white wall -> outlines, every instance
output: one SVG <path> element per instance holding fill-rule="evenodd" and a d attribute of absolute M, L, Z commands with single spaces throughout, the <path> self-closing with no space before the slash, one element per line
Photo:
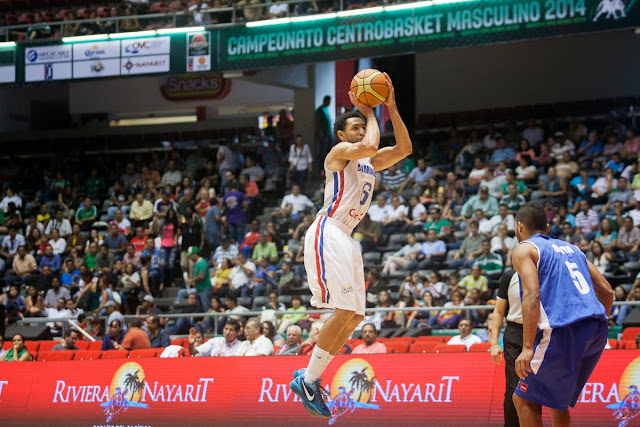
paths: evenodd
<path fill-rule="evenodd" d="M 493 45 L 450 49 L 416 54 L 416 114 L 473 110 L 487 108 L 633 95 L 640 95 L 640 80 L 637 76 L 640 69 L 640 37 L 630 31 L 614 32 Z"/>

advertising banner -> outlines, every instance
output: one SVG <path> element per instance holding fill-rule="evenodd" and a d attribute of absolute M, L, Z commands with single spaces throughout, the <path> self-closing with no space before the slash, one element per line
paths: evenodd
<path fill-rule="evenodd" d="M 70 62 L 72 59 L 72 49 L 71 45 L 63 45 L 36 47 L 29 47 L 25 48 L 25 64 L 35 64 L 59 62 Z"/>
<path fill-rule="evenodd" d="M 45 63 L 33 65 L 25 65 L 25 82 L 32 82 L 54 80 L 63 80 L 72 78 L 72 62 L 62 62 L 58 63 Z"/>
<path fill-rule="evenodd" d="M 410 354 L 351 356 L 336 356 L 324 374 L 323 384 L 331 396 L 328 404 L 334 416 L 328 420 L 310 417 L 289 388 L 293 370 L 307 365 L 308 357 L 221 358 L 129 359 L 59 362 L 12 363 L 11 369 L 0 370 L 0 409 L 4 426 L 43 425 L 88 426 L 109 425 L 170 426 L 181 425 L 263 425 L 267 426 L 332 425 L 431 425 L 502 426 L 502 405 L 504 393 L 504 367 L 493 364 L 488 353 L 457 354 Z M 624 425 L 637 416 L 640 399 L 637 386 L 640 381 L 640 350 L 606 351 L 571 414 L 574 425 Z M 549 422 L 549 413 L 544 411 L 545 422 Z"/>
<path fill-rule="evenodd" d="M 122 75 L 136 74 L 159 73 L 168 72 L 170 68 L 170 55 L 155 55 L 153 56 L 136 57 L 122 58 L 120 61 L 121 65 L 120 70 Z"/>
<path fill-rule="evenodd" d="M 223 78 L 222 73 L 205 72 L 205 73 L 174 75 L 167 77 L 161 86 L 161 92 L 164 98 L 171 101 L 176 101 L 200 99 L 206 99 L 211 100 L 224 98 L 229 92 L 231 88 L 232 80 Z"/>
<path fill-rule="evenodd" d="M 286 24 L 258 27 L 237 26 L 219 30 L 220 46 L 218 70 L 245 69 L 308 62 L 315 62 L 421 51 L 450 47 L 509 41 L 532 38 L 563 35 L 636 26 L 640 23 L 640 5 L 634 0 L 495 0 L 489 2 L 473 1 L 445 4 L 429 4 L 425 7 L 411 9 L 411 4 L 402 5 L 400 9 L 388 9 L 375 13 L 330 18 L 316 21 L 291 22 Z"/>
<path fill-rule="evenodd" d="M 120 61 L 119 57 L 114 59 L 107 59 L 88 61 L 78 61 L 73 63 L 73 78 L 93 78 L 120 75 Z"/>
<path fill-rule="evenodd" d="M 73 60 L 75 61 L 104 59 L 111 58 L 120 58 L 120 40 L 114 41 L 99 41 L 87 43 L 79 43 L 73 44 Z"/>
<path fill-rule="evenodd" d="M 211 71 L 211 32 L 205 32 L 187 33 L 186 37 L 187 49 L 187 59 L 186 68 L 187 72 L 202 71 Z"/>
<path fill-rule="evenodd" d="M 0 83 L 11 83 L 15 82 L 15 65 L 9 65 L 5 66 L 0 66 Z"/>
<path fill-rule="evenodd" d="M 170 53 L 171 37 L 167 36 L 162 37 L 154 37 L 122 40 L 121 47 L 121 57 L 130 57 L 150 55 L 168 54 Z"/>

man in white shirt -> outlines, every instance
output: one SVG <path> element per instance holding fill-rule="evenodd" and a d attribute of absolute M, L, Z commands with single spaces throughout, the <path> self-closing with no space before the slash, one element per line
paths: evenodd
<path fill-rule="evenodd" d="M 245 162 L 246 168 L 242 169 L 240 175 L 246 174 L 249 175 L 249 180 L 258 184 L 264 180 L 264 176 L 265 174 L 263 168 L 256 164 L 254 159 L 249 156 L 245 156 Z"/>
<path fill-rule="evenodd" d="M 7 186 L 6 191 L 6 195 L 0 202 L 0 208 L 4 213 L 8 212 L 8 204 L 13 202 L 19 211 L 22 207 L 22 199 L 18 195 L 14 193 L 13 188 Z"/>
<path fill-rule="evenodd" d="M 237 305 L 237 298 L 233 295 L 228 295 L 225 299 L 225 304 L 227 308 L 226 313 L 229 313 L 228 318 L 231 319 L 240 320 L 241 316 L 239 315 L 250 311 L 249 309 L 241 305 Z M 234 315 L 230 314 L 234 313 Z"/>
<path fill-rule="evenodd" d="M 392 210 L 392 206 L 387 204 L 386 199 L 383 195 L 378 195 L 376 198 L 376 204 L 370 206 L 368 212 L 369 218 L 373 221 L 382 223 L 385 219 L 390 214 Z"/>
<path fill-rule="evenodd" d="M 61 255 L 65 253 L 66 249 L 66 240 L 61 237 L 58 230 L 54 228 L 51 233 L 51 238 L 48 242 L 53 249 L 53 254 Z"/>
<path fill-rule="evenodd" d="M 535 119 L 529 119 L 527 128 L 524 129 L 522 133 L 522 138 L 528 140 L 531 146 L 535 146 L 544 139 L 544 133 L 542 128 L 538 126 Z"/>
<path fill-rule="evenodd" d="M 296 135 L 295 144 L 291 146 L 288 158 L 289 164 L 289 169 L 295 173 L 295 177 L 294 180 L 295 184 L 300 185 L 303 190 L 308 176 L 312 169 L 312 164 L 313 158 L 309 146 L 303 143 L 303 139 L 301 134 Z M 287 6 L 285 3 L 283 6 Z"/>
<path fill-rule="evenodd" d="M 55 308 L 47 308 L 45 311 L 47 318 L 51 319 L 55 319 L 68 318 L 72 316 L 68 309 L 66 309 L 66 300 L 63 298 L 59 298 Z M 51 322 L 46 324 L 48 325 L 52 333 L 55 334 L 59 333 L 62 327 L 62 322 Z"/>
<path fill-rule="evenodd" d="M 471 322 L 468 318 L 464 318 L 459 321 L 458 328 L 460 334 L 453 337 L 448 341 L 447 345 L 465 345 L 467 350 L 474 344 L 481 343 L 482 341 L 479 337 L 471 333 L 472 329 Z"/>
<path fill-rule="evenodd" d="M 236 352 L 235 356 L 268 356 L 273 354 L 274 346 L 270 339 L 263 335 L 263 328 L 259 318 L 252 318 L 247 321 L 244 330 L 247 340 L 242 342 Z"/>
<path fill-rule="evenodd" d="M 56 212 L 55 217 L 49 221 L 46 228 L 43 233 L 50 237 L 54 229 L 58 230 L 60 237 L 65 239 L 72 234 L 72 228 L 71 224 L 69 220 L 63 217 L 63 209 L 57 209 Z"/>
<path fill-rule="evenodd" d="M 382 223 L 383 225 L 383 233 L 387 235 L 393 234 L 399 231 L 404 224 L 404 218 L 407 213 L 407 207 L 400 203 L 400 198 L 397 196 L 392 196 L 391 201 L 391 211 L 385 218 Z"/>
<path fill-rule="evenodd" d="M 430 177 L 434 176 L 434 169 L 427 165 L 426 161 L 422 158 L 417 160 L 417 166 L 410 172 L 408 177 L 402 185 L 398 189 L 401 193 L 409 184 L 413 183 L 412 189 L 416 191 L 413 194 L 420 195 L 426 186 L 427 182 Z"/>
<path fill-rule="evenodd" d="M 291 204 L 293 208 L 292 217 L 294 221 L 299 221 L 302 215 L 306 210 L 308 208 L 313 208 L 314 206 L 313 202 L 305 195 L 301 193 L 301 189 L 299 185 L 293 185 L 291 189 L 291 193 L 283 197 L 280 207 L 282 210 L 286 205 Z"/>
<path fill-rule="evenodd" d="M 497 235 L 498 231 L 498 227 L 502 224 L 506 225 L 508 231 L 515 231 L 515 220 L 513 215 L 508 213 L 506 205 L 500 205 L 499 208 L 498 214 L 489 219 L 488 232 L 485 234 L 490 238 Z"/>
<path fill-rule="evenodd" d="M 167 185 L 175 186 L 181 183 L 182 179 L 182 173 L 176 169 L 176 165 L 174 160 L 169 160 L 167 168 L 167 171 L 163 174 L 162 179 L 162 184 Z"/>
<path fill-rule="evenodd" d="M 189 7 L 188 10 L 191 14 L 193 18 L 193 24 L 197 26 L 206 25 L 212 24 L 211 17 L 209 13 L 201 12 L 209 8 L 208 4 L 201 0 L 197 0 L 197 2 Z"/>
<path fill-rule="evenodd" d="M 288 12 L 288 3 L 283 3 L 272 1 L 272 5 L 268 9 L 267 15 L 265 17 L 269 19 L 280 18 L 286 16 Z"/>
<path fill-rule="evenodd" d="M 256 267 L 254 263 L 246 258 L 243 252 L 239 252 L 238 256 L 232 261 L 234 266 L 231 271 L 229 276 L 230 286 L 229 291 L 237 293 L 239 290 L 242 294 L 242 296 L 249 296 L 249 290 L 246 286 L 256 272 Z"/>
<path fill-rule="evenodd" d="M 487 187 L 489 191 L 489 195 L 499 200 L 502 195 L 502 189 L 503 185 L 507 182 L 504 176 L 499 177 L 495 177 L 493 171 L 490 169 L 486 169 L 483 176 L 483 179 L 480 184 L 480 187 Z"/>
<path fill-rule="evenodd" d="M 223 337 L 217 337 L 209 340 L 200 345 L 196 346 L 196 337 L 198 333 L 195 328 L 191 328 L 189 332 L 189 351 L 192 356 L 219 357 L 234 356 L 236 353 L 241 343 L 237 338 L 240 328 L 240 324 L 238 320 L 229 318 L 226 322 L 223 331 Z"/>

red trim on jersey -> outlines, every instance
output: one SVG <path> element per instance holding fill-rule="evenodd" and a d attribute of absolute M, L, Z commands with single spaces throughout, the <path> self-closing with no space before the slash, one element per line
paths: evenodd
<path fill-rule="evenodd" d="M 321 226 L 321 222 L 319 219 L 315 235 L 315 255 L 317 272 L 318 282 L 320 286 L 322 292 L 321 297 L 322 295 L 322 301 L 324 304 L 326 295 L 325 292 L 325 287 L 323 283 L 321 278 L 322 276 L 320 259 L 319 242 L 319 238 Z"/>
<path fill-rule="evenodd" d="M 340 186 L 338 198 L 337 199 L 335 205 L 331 211 L 328 216 L 332 217 L 335 212 L 336 212 L 338 208 L 343 194 L 344 186 L 344 170 L 339 171 L 339 178 L 340 182 L 339 186 Z"/>

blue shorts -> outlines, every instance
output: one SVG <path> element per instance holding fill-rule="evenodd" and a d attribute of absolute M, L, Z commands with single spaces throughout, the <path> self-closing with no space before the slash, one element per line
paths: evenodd
<path fill-rule="evenodd" d="M 568 326 L 538 331 L 535 342 L 533 358 L 530 365 L 532 370 L 524 380 L 521 379 L 514 393 L 522 398 L 549 408 L 560 410 L 567 410 L 569 406 L 574 407 L 585 385 L 598 362 L 606 345 L 608 329 L 606 320 L 591 317 L 579 321 Z"/>

